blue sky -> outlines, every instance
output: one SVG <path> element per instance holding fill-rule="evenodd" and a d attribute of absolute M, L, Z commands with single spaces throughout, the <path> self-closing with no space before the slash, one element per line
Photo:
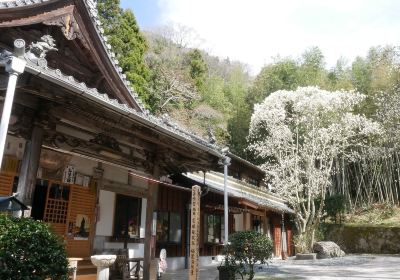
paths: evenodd
<path fill-rule="evenodd" d="M 158 4 L 158 0 L 121 0 L 121 6 L 124 8 L 128 8 L 132 9 L 134 13 L 141 28 L 148 28 L 162 24 L 160 16 L 161 14 L 160 6 Z"/>
<path fill-rule="evenodd" d="M 400 45 L 400 1 L 396 0 L 244 0 L 122 0 L 121 4 L 125 8 L 129 7 L 133 10 L 142 29 L 148 29 L 159 25 L 175 23 L 191 28 L 201 38 L 202 46 L 197 46 L 215 55 L 241 61 L 248 64 L 253 73 L 257 73 L 264 64 L 272 62 L 274 57 L 278 55 L 282 57 L 298 57 L 307 47 L 318 46 L 323 51 L 328 67 L 334 66 L 338 58 L 342 56 L 350 62 L 358 55 L 365 56 L 370 46 L 385 45 Z"/>

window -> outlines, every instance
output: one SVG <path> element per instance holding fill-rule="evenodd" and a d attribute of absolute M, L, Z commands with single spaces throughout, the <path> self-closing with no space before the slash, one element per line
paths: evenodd
<path fill-rule="evenodd" d="M 258 232 L 260 233 L 264 233 L 263 222 L 261 216 L 253 216 L 253 230 Z"/>
<path fill-rule="evenodd" d="M 69 186 L 56 183 L 51 183 L 48 193 L 47 201 L 43 218 L 44 222 L 65 224 L 67 220 L 67 216 L 70 190 Z"/>
<path fill-rule="evenodd" d="M 157 239 L 157 242 L 162 243 L 181 243 L 182 237 L 182 233 L 181 216 L 179 213 L 169 212 L 157 212 L 157 231 L 156 235 Z"/>
<path fill-rule="evenodd" d="M 169 223 L 169 217 L 168 212 L 158 212 L 157 215 L 157 225 L 156 236 L 157 242 L 166 243 L 168 242 L 168 238 L 169 230 L 168 231 Z"/>
<path fill-rule="evenodd" d="M 223 219 L 220 215 L 205 214 L 205 221 L 204 225 L 205 233 L 205 241 L 206 243 L 210 243 L 219 244 L 224 242 L 223 238 L 224 234 L 224 228 Z"/>
<path fill-rule="evenodd" d="M 49 192 L 49 198 L 52 199 L 63 200 L 68 201 L 69 199 L 69 186 L 65 185 L 58 184 L 56 183 L 52 183 Z"/>
<path fill-rule="evenodd" d="M 116 200 L 115 214 L 114 221 L 114 236 L 118 238 L 139 238 L 140 219 L 141 199 L 139 198 L 122 195 L 117 195 Z"/>
<path fill-rule="evenodd" d="M 181 224 L 181 216 L 177 213 L 170 213 L 170 218 L 169 225 L 170 223 L 169 234 L 169 240 L 170 242 L 179 243 L 181 242 L 182 233 Z"/>

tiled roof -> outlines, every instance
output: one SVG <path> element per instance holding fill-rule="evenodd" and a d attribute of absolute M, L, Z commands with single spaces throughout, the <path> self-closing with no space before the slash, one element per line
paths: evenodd
<path fill-rule="evenodd" d="M 229 195 L 233 197 L 238 198 L 246 199 L 255 203 L 260 206 L 275 210 L 281 212 L 290 213 L 294 213 L 294 211 L 286 205 L 286 203 L 280 198 L 268 192 L 257 189 L 257 191 L 254 187 L 250 187 L 255 191 L 250 192 L 245 189 L 249 189 L 249 186 L 244 182 L 230 178 L 228 179 L 227 190 Z M 203 177 L 198 174 L 193 173 L 189 173 L 185 176 L 201 184 L 204 184 L 215 191 L 222 192 L 224 191 L 223 183 L 219 182 L 216 178 L 224 176 L 220 173 L 212 172 L 206 174 L 211 174 L 214 179 L 206 177 L 205 182 Z M 242 189 L 237 189 L 239 188 L 233 186 L 233 183 L 244 185 Z"/>
<path fill-rule="evenodd" d="M 69 88 L 81 93 L 90 99 L 101 102 L 105 105 L 110 106 L 117 111 L 123 114 L 134 116 L 149 123 L 150 126 L 164 129 L 189 141 L 194 142 L 212 151 L 217 155 L 222 157 L 219 147 L 186 130 L 168 118 L 160 118 L 153 115 L 143 106 L 137 94 L 131 87 L 130 83 L 123 72 L 115 55 L 112 51 L 111 45 L 107 42 L 107 38 L 104 34 L 104 30 L 101 25 L 96 6 L 96 1 L 90 0 L 79 0 L 84 2 L 89 13 L 93 24 L 109 57 L 116 71 L 126 87 L 141 110 L 136 110 L 130 107 L 126 104 L 121 104 L 117 99 L 112 99 L 105 93 L 101 93 L 95 88 L 88 88 L 84 82 L 76 80 L 73 76 L 68 76 L 64 74 L 58 69 L 52 69 L 47 66 L 47 62 L 43 57 L 34 61 L 29 59 L 26 55 L 28 63 L 27 66 L 27 71 L 35 74 L 39 73 L 47 79 L 59 84 L 68 85 Z M 0 0 L 0 9 L 9 8 L 15 8 L 32 5 L 36 5 L 47 2 L 55 2 L 59 0 L 22 0 L 4 1 Z"/>
<path fill-rule="evenodd" d="M 143 105 L 138 95 L 131 86 L 129 81 L 126 79 L 126 75 L 124 74 L 122 69 L 119 65 L 118 58 L 117 60 L 116 55 L 112 50 L 111 45 L 107 42 L 108 40 L 104 34 L 104 30 L 101 24 L 96 5 L 96 1 L 90 0 L 79 0 L 84 3 L 89 14 L 93 25 L 102 43 L 103 47 L 107 54 L 116 72 L 137 105 L 142 112 L 149 114 L 149 112 Z M 28 6 L 32 6 L 42 4 L 48 2 L 56 2 L 59 0 L 20 0 L 4 1 L 0 0 L 0 9 L 11 8 L 16 8 Z"/>
<path fill-rule="evenodd" d="M 220 147 L 207 141 L 196 135 L 182 128 L 168 118 L 160 118 L 148 113 L 138 111 L 130 107 L 126 104 L 119 103 L 118 99 L 112 99 L 105 93 L 101 93 L 95 88 L 88 88 L 85 83 L 77 80 L 74 77 L 63 74 L 61 70 L 48 67 L 46 59 L 40 58 L 36 61 L 30 59 L 30 56 L 26 55 L 27 64 L 26 71 L 35 75 L 39 75 L 45 79 L 61 85 L 75 92 L 84 96 L 89 99 L 108 107 L 124 115 L 131 116 L 144 122 L 151 127 L 160 128 L 183 138 L 190 142 L 194 142 L 210 150 L 214 151 L 215 155 L 222 157 L 220 151 Z"/>
<path fill-rule="evenodd" d="M 90 0 L 83 0 L 91 17 L 92 22 L 96 29 L 97 33 L 100 38 L 103 45 L 113 65 L 115 70 L 118 74 L 120 78 L 131 95 L 139 107 L 145 114 L 149 114 L 149 112 L 143 105 L 140 99 L 137 94 L 131 86 L 129 81 L 126 79 L 126 75 L 124 74 L 122 69 L 119 65 L 119 61 L 117 60 L 116 55 L 112 50 L 111 45 L 107 42 L 108 40 L 104 34 L 104 30 L 101 24 L 96 5 L 96 1 Z"/>
<path fill-rule="evenodd" d="M 0 8 L 12 8 L 24 6 L 39 4 L 46 2 L 53 1 L 51 0 L 10 0 L 0 0 Z"/>

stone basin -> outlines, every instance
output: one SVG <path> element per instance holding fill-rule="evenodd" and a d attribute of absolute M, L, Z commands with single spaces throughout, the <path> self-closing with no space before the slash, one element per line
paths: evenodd
<path fill-rule="evenodd" d="M 116 259 L 116 255 L 95 255 L 90 257 L 93 264 L 97 267 L 108 267 L 112 265 L 115 261 Z"/>

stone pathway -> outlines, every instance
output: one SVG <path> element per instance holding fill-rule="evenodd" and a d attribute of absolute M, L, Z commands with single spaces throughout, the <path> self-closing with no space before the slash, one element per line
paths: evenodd
<path fill-rule="evenodd" d="M 349 255 L 343 258 L 330 259 L 310 261 L 298 261 L 291 259 L 286 261 L 274 260 L 267 266 L 258 267 L 255 279 L 259 280 L 268 279 L 278 280 L 279 279 L 293 279 L 300 280 L 304 279 L 311 280 L 337 280 L 341 279 L 358 280 L 389 280 L 400 279 L 400 255 Z M 200 280 L 214 280 L 218 279 L 218 273 L 216 265 L 200 268 Z M 188 270 L 181 270 L 179 271 L 171 272 L 163 276 L 162 280 L 188 280 Z"/>
<path fill-rule="evenodd" d="M 214 280 L 218 279 L 218 273 L 217 266 L 215 265 L 213 266 L 201 267 L 200 270 L 200 275 L 199 279 L 204 280 Z M 162 276 L 162 280 L 187 280 L 188 278 L 188 271 L 189 270 L 185 269 L 184 270 L 172 271 Z"/>

